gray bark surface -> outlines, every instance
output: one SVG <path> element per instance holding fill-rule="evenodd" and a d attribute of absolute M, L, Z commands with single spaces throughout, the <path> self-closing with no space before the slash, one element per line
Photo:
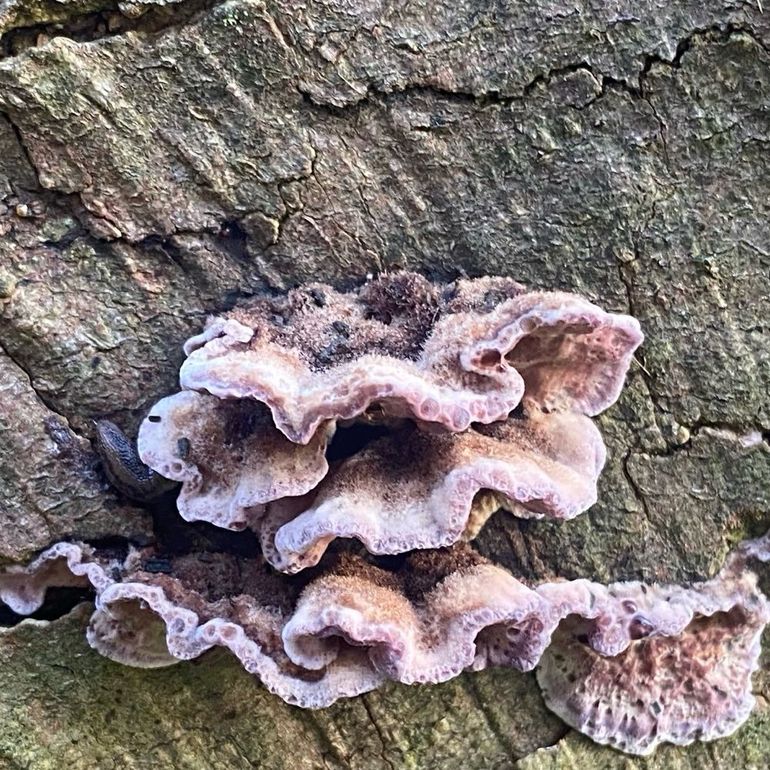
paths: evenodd
<path fill-rule="evenodd" d="M 770 15 L 752 2 L 436 2 L 185 0 L 174 3 L 0 0 L 0 527 L 0 563 L 22 562 L 59 538 L 152 537 L 152 517 L 109 489 L 92 450 L 93 419 L 109 416 L 131 433 L 150 403 L 175 390 L 183 339 L 201 329 L 205 317 L 257 292 L 312 279 L 350 285 L 372 272 L 405 267 L 448 280 L 461 273 L 510 275 L 530 286 L 578 291 L 608 309 L 635 314 L 647 336 L 620 401 L 598 420 L 610 451 L 596 507 L 569 524 L 521 521 L 496 513 L 476 542 L 482 552 L 526 579 L 576 578 L 688 581 L 713 575 L 734 543 L 770 527 L 770 103 Z M 90 651 L 82 635 L 88 613 L 81 608 L 50 623 L 26 622 L 0 632 L 0 768 L 81 768 L 567 768 L 717 768 L 734 755 L 747 767 L 765 767 L 770 754 L 769 679 L 764 669 L 754 680 L 760 705 L 746 726 L 727 741 L 684 749 L 664 748 L 650 761 L 631 760 L 571 733 L 545 709 L 533 677 L 496 669 L 435 687 L 391 686 L 320 712 L 302 712 L 269 695 L 225 653 L 153 672 L 121 668 Z"/>

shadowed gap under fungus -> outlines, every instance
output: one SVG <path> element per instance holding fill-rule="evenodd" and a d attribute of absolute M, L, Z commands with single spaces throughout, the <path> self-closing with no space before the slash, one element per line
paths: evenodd
<path fill-rule="evenodd" d="M 127 12 L 128 4 L 111 0 L 104 0 L 102 9 L 94 12 L 75 14 L 71 8 L 61 8 L 60 0 L 54 0 L 44 12 L 48 11 L 53 21 L 24 26 L 15 26 L 0 35 L 0 59 L 19 55 L 30 49 L 44 45 L 51 37 L 65 37 L 76 42 L 89 42 L 130 32 L 152 35 L 169 28 L 184 25 L 221 2 L 221 0 L 188 0 L 163 6 L 146 3 L 142 5 L 133 5 L 133 13 Z M 14 7 L 18 5 L 22 10 L 14 15 L 23 19 L 24 5 L 29 5 L 28 0 L 10 0 L 2 10 L 13 19 Z M 42 16 L 41 10 L 36 4 L 32 15 Z"/>
<path fill-rule="evenodd" d="M 391 430 L 388 426 L 369 423 L 356 423 L 345 427 L 338 427 L 326 450 L 326 460 L 331 463 L 344 460 L 356 454 L 377 440 L 390 434 Z"/>
<path fill-rule="evenodd" d="M 45 601 L 39 609 L 29 615 L 21 615 L 14 612 L 5 605 L 0 604 L 0 627 L 11 627 L 28 618 L 45 621 L 52 621 L 64 616 L 81 603 L 94 600 L 94 592 L 90 588 L 70 587 L 51 587 L 46 593 Z"/>

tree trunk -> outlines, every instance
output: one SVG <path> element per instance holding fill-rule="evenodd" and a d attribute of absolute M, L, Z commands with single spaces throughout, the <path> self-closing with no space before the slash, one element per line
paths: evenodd
<path fill-rule="evenodd" d="M 770 20 L 759 4 L 710 0 L 573 3 L 437 2 L 200 0 L 0 0 L 0 561 L 20 563 L 59 538 L 153 538 L 153 516 L 110 490 L 91 447 L 94 418 L 110 417 L 131 433 L 150 403 L 175 390 L 183 339 L 200 330 L 207 316 L 265 289 L 285 289 L 310 278 L 349 286 L 378 271 L 408 267 L 445 280 L 463 274 L 507 274 L 533 287 L 570 290 L 639 319 L 647 336 L 620 401 L 598 420 L 610 451 L 597 506 L 570 523 L 526 522 L 498 512 L 475 541 L 478 550 L 528 580 L 578 578 L 683 582 L 713 575 L 734 543 L 770 527 L 770 151 Z M 225 652 L 167 669 L 148 671 L 120 667 L 89 650 L 83 634 L 89 612 L 68 592 L 46 604 L 49 622 L 25 622 L 0 632 L 0 766 L 11 768 L 494 768 L 765 767 L 770 755 L 770 675 L 763 669 L 754 678 L 759 704 L 746 726 L 728 740 L 681 749 L 665 747 L 650 761 L 632 760 L 569 731 L 544 705 L 533 676 L 497 668 L 430 688 L 393 685 L 317 712 L 297 710 L 269 694 Z"/>

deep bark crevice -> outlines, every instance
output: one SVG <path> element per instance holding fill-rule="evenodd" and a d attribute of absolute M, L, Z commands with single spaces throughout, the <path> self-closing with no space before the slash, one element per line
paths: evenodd
<path fill-rule="evenodd" d="M 44 44 L 52 37 L 65 37 L 77 43 L 86 43 L 135 32 L 148 35 L 157 35 L 193 23 L 204 13 L 222 4 L 223 0 L 186 0 L 161 6 L 148 4 L 142 8 L 143 12 L 135 17 L 128 15 L 121 10 L 121 3 L 116 0 L 107 0 L 101 8 L 92 12 L 72 16 L 61 20 L 45 22 L 29 26 L 12 27 L 0 36 L 0 60 L 20 55 L 26 51 Z"/>

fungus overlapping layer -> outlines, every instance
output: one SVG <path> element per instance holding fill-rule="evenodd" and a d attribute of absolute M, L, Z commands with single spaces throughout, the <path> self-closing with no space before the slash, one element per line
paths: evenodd
<path fill-rule="evenodd" d="M 192 391 L 184 391 L 158 401 L 140 427 L 138 446 L 143 461 L 162 476 L 183 483 L 176 505 L 182 517 L 189 521 L 200 520 L 231 529 L 243 529 L 270 501 L 306 494 L 326 476 L 328 466 L 324 453 L 333 426 L 317 431 L 307 445 L 294 444 L 275 428 L 269 413 L 263 405 L 253 400 L 220 399 Z"/>
<path fill-rule="evenodd" d="M 88 631 L 89 644 L 105 656 L 130 665 L 155 668 L 198 656 L 216 645 L 228 648 L 247 669 L 288 702 L 314 709 L 375 688 L 387 679 L 408 683 L 438 683 L 467 670 L 496 665 L 527 671 L 539 665 L 538 676 L 548 707 L 589 736 L 634 753 L 649 753 L 662 740 L 682 744 L 728 734 L 748 716 L 753 704 L 749 679 L 757 666 L 760 634 L 770 619 L 770 603 L 760 591 L 748 559 L 767 557 L 767 542 L 739 549 L 715 579 L 686 588 L 621 582 L 606 587 L 583 579 L 528 587 L 466 546 L 411 554 L 404 568 L 392 573 L 355 556 L 343 556 L 304 585 L 265 570 L 261 559 L 241 560 L 222 554 L 200 554 L 166 559 L 160 573 L 151 550 L 133 551 L 123 558 L 78 544 L 57 544 L 30 566 L 0 575 L 0 596 L 15 610 L 30 613 L 41 603 L 48 585 L 92 585 L 97 603 Z"/>
<path fill-rule="evenodd" d="M 617 399 L 634 350 L 642 340 L 638 322 L 629 316 L 607 313 L 581 297 L 561 292 L 528 292 L 508 279 L 483 278 L 440 287 L 415 274 L 399 273 L 378 278 L 354 292 L 342 293 L 320 283 L 278 298 L 262 298 L 211 323 L 204 333 L 188 341 L 179 379 L 183 388 L 208 392 L 220 398 L 253 398 L 267 405 L 279 430 L 296 443 L 307 443 L 323 421 L 353 419 L 374 410 L 387 416 L 407 417 L 456 432 L 465 430 L 473 423 L 489 423 L 506 419 L 525 395 L 540 408 L 596 415 Z"/>
<path fill-rule="evenodd" d="M 359 539 L 371 553 L 383 554 L 446 546 L 459 541 L 472 518 L 476 527 L 498 506 L 523 517 L 569 519 L 584 511 L 596 501 L 596 483 L 606 455 L 601 436 L 589 418 L 569 413 L 546 414 L 532 408 L 524 416 L 457 434 L 430 434 L 409 428 L 377 440 L 338 465 L 308 498 L 282 500 L 267 506 L 265 516 L 257 523 L 266 557 L 276 568 L 292 572 L 317 563 L 329 542 L 338 537 Z M 485 489 L 495 493 L 492 507 L 478 496 Z"/>
<path fill-rule="evenodd" d="M 129 458 L 118 479 L 136 473 L 154 490 L 152 470 L 182 484 L 176 506 L 184 519 L 236 530 L 250 527 L 258 533 L 264 556 L 246 557 L 208 551 L 171 556 L 152 547 L 109 550 L 75 543 L 55 544 L 28 567 L 0 572 L 0 599 L 18 614 L 31 614 L 43 603 L 48 586 L 92 587 L 96 599 L 87 639 L 99 653 L 124 664 L 153 668 L 197 657 L 217 645 L 228 649 L 272 691 L 290 703 L 315 709 L 375 688 L 385 681 L 438 684 L 466 671 L 501 665 L 524 671 L 535 669 L 548 707 L 590 737 L 633 753 L 648 754 L 663 740 L 679 744 L 726 735 L 743 722 L 752 708 L 751 675 L 757 666 L 760 635 L 770 619 L 770 603 L 760 591 L 750 561 L 770 561 L 770 536 L 741 545 L 715 579 L 685 588 L 622 582 L 606 586 L 583 580 L 526 585 L 464 544 L 433 551 L 475 533 L 496 506 L 525 517 L 571 518 L 593 504 L 606 450 L 591 417 L 615 401 L 641 334 L 634 318 L 606 313 L 580 297 L 564 293 L 530 292 L 509 279 L 474 279 L 439 287 L 412 273 L 382 276 L 347 294 L 319 285 L 256 301 L 215 320 L 187 343 L 180 378 L 184 391 L 156 403 L 139 430 L 138 455 L 115 425 L 109 439 L 117 457 Z M 341 456 L 328 450 L 336 431 L 353 423 L 377 424 L 378 438 Z M 379 560 L 342 553 L 321 558 L 334 538 L 358 538 L 370 554 L 412 553 L 400 559 Z M 289 573 L 315 567 L 296 577 L 275 574 L 268 565 Z"/>
<path fill-rule="evenodd" d="M 604 443 L 589 418 L 615 401 L 641 334 L 635 318 L 607 313 L 579 296 L 558 292 L 529 292 L 508 278 L 482 278 L 438 286 L 411 272 L 382 276 L 347 294 L 318 283 L 280 297 L 263 297 L 210 322 L 204 332 L 188 341 L 179 380 L 186 391 L 159 402 L 142 425 L 137 444 L 142 461 L 160 474 L 183 483 L 178 503 L 181 516 L 237 530 L 248 525 L 259 534 L 266 557 L 277 568 L 292 572 L 316 564 L 330 542 L 337 537 L 358 538 L 374 554 L 447 546 L 481 525 L 495 505 L 527 517 L 571 518 L 595 503 L 597 479 L 604 461 Z M 329 468 L 322 454 L 336 424 L 381 423 L 392 433 Z"/>

